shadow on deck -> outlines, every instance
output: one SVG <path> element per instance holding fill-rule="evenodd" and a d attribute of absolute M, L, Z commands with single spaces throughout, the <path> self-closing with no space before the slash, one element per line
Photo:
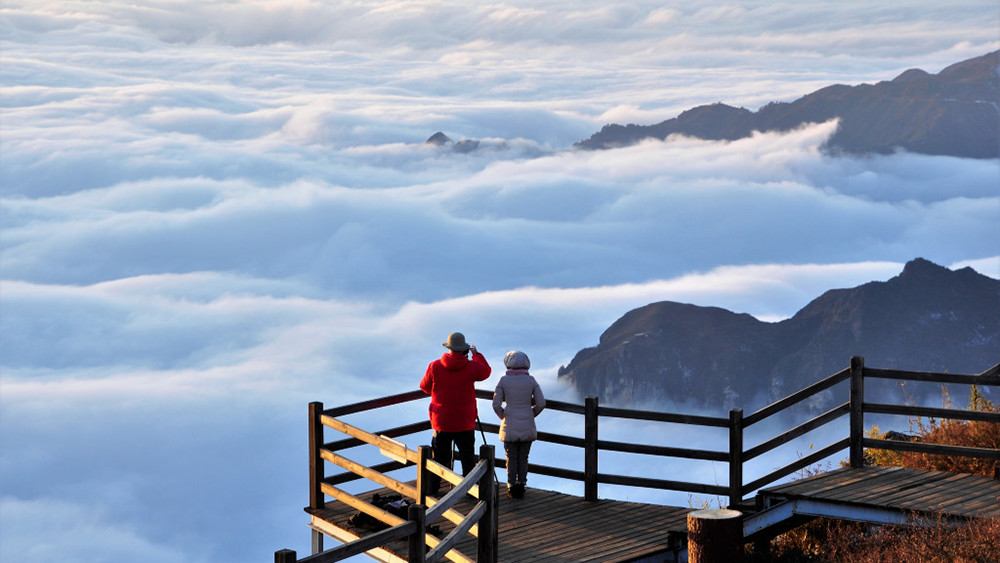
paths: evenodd
<path fill-rule="evenodd" d="M 581 497 L 546 490 L 528 489 L 524 499 L 510 499 L 501 493 L 499 501 L 499 561 L 506 563 L 536 562 L 545 563 L 610 562 L 653 562 L 676 561 L 676 556 L 683 550 L 686 531 L 686 515 L 693 509 L 613 500 L 584 501 Z M 313 528 L 342 541 L 350 541 L 371 533 L 372 529 L 352 525 L 347 521 L 356 511 L 344 503 L 331 501 L 321 510 L 306 509 L 311 515 Z M 406 543 L 398 542 L 386 547 L 380 555 L 370 555 L 380 561 L 406 562 Z M 458 552 L 476 553 L 475 538 L 470 537 L 457 544 Z M 455 527 L 445 520 L 439 527 L 438 535 L 442 538 Z M 465 514 L 474 503 L 469 499 L 459 503 L 456 508 Z M 372 493 L 386 494 L 392 491 L 382 489 L 362 496 L 369 497 Z"/>

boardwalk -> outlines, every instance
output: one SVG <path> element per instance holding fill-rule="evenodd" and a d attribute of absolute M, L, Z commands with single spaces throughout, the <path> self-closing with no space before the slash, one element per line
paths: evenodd
<path fill-rule="evenodd" d="M 601 484 L 676 491 L 727 498 L 729 506 L 743 511 L 744 537 L 756 543 L 813 518 L 845 519 L 876 523 L 922 524 L 927 518 L 958 521 L 970 518 L 1000 518 L 1000 480 L 977 476 L 898 468 L 864 467 L 866 448 L 993 460 L 1000 466 L 1000 449 L 871 438 L 865 435 L 865 416 L 874 414 L 1000 424 L 1000 412 L 876 403 L 864 399 L 865 378 L 928 382 L 949 385 L 1000 386 L 1000 363 L 979 374 L 928 373 L 866 368 L 862 357 L 852 357 L 849 367 L 744 417 L 741 409 L 731 409 L 728 417 L 653 412 L 601 406 L 597 397 L 587 397 L 583 405 L 549 401 L 546 408 L 579 417 L 583 436 L 539 432 L 538 442 L 580 449 L 562 459 L 572 467 L 531 464 L 531 473 L 583 483 L 584 498 L 534 489 L 520 502 L 502 496 L 497 507 L 488 494 L 473 508 L 471 497 L 442 514 L 450 501 L 482 489 L 492 490 L 491 470 L 496 459 L 492 445 L 480 449 L 480 461 L 466 479 L 429 459 L 429 446 L 410 447 L 398 438 L 430 432 L 428 420 L 372 432 L 344 420 L 354 414 L 427 399 L 423 392 L 413 391 L 329 409 L 318 402 L 309 403 L 309 512 L 313 531 L 313 561 L 337 561 L 365 551 L 380 561 L 402 562 L 412 543 L 415 560 L 421 560 L 421 544 L 430 546 L 429 560 L 436 561 L 448 548 L 466 555 L 448 557 L 456 561 L 496 563 L 521 561 L 564 562 L 592 561 L 656 563 L 684 558 L 687 508 L 597 499 Z M 602 419 L 641 421 L 646 426 L 636 436 L 640 441 L 653 423 L 728 430 L 726 450 L 661 446 L 601 439 L 598 430 Z M 841 420 L 846 436 L 795 461 L 748 482 L 743 475 L 744 464 L 813 431 Z M 460 488 L 435 510 L 416 507 L 404 520 L 369 503 L 374 488 L 383 487 L 414 500 L 420 495 L 412 475 L 422 483 L 433 473 Z M 812 418 L 755 445 L 744 444 L 744 430 L 820 395 L 837 389 L 847 400 Z M 726 463 L 729 475 L 727 485 L 669 480 L 669 461 L 679 459 Z M 609 473 L 597 463 L 603 451 L 663 458 L 665 471 L 640 477 Z M 850 467 L 779 485 L 780 480 L 848 449 Z M 352 527 L 347 518 L 360 510 L 393 527 L 379 533 Z M 389 461 L 368 467 L 342 454 L 357 447 L 376 449 Z M 356 496 L 339 487 L 361 479 L 374 483 L 369 493 Z M 281 550 L 274 555 L 284 563 L 300 561 L 292 550 Z M 344 543 L 321 554 L 323 535 Z M 465 532 L 488 522 L 478 541 Z M 491 400 L 492 392 L 477 389 L 477 399 Z M 481 432 L 496 433 L 496 424 L 481 424 Z M 403 481 L 388 475 L 396 471 L 409 471 Z M 346 471 L 328 475 L 328 464 Z M 431 534 L 425 537 L 423 514 Z M 337 432 L 331 442 L 324 431 Z"/>
<path fill-rule="evenodd" d="M 683 548 L 683 537 L 686 532 L 686 514 L 693 509 L 612 500 L 586 501 L 579 497 L 551 491 L 529 489 L 524 499 L 513 500 L 501 495 L 499 513 L 499 560 L 505 563 L 536 562 L 544 563 L 615 562 L 635 561 L 648 556 L 650 561 L 674 561 L 674 551 Z M 312 511 L 314 523 L 324 529 L 332 525 L 350 534 L 364 535 L 367 531 L 350 525 L 346 520 L 356 512 L 342 503 L 329 502 L 324 510 Z M 475 539 L 470 538 L 459 544 L 459 551 L 474 558 L 476 552 Z M 405 561 L 405 545 L 400 544 L 387 547 L 401 561 Z M 441 536 L 450 532 L 451 526 L 446 522 L 441 527 Z M 457 505 L 460 511 L 466 512 L 472 502 Z"/>

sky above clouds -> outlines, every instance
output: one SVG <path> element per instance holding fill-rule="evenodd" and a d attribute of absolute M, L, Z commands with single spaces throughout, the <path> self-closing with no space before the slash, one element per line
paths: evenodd
<path fill-rule="evenodd" d="M 1000 278 L 1000 162 L 905 154 L 863 158 L 829 157 L 818 149 L 837 127 L 833 122 L 726 143 L 679 139 L 602 152 L 576 152 L 571 146 L 609 123 L 657 123 L 695 105 L 721 102 L 754 110 L 770 101 L 789 101 L 826 85 L 884 81 L 916 66 L 929 72 L 1000 48 L 1000 13 L 994 2 L 700 2 L 668 7 L 659 2 L 249 1 L 12 1 L 0 9 L 0 558 L 27 561 L 265 561 L 282 546 L 307 554 L 305 403 L 319 399 L 329 406 L 413 389 L 449 331 L 462 330 L 499 368 L 504 351 L 523 348 L 549 396 L 576 400 L 555 378 L 556 370 L 629 309 L 664 299 L 718 306 L 772 320 L 786 318 L 826 290 L 890 278 L 916 256 Z M 423 143 L 435 132 L 480 141 L 478 150 L 462 153 Z"/>

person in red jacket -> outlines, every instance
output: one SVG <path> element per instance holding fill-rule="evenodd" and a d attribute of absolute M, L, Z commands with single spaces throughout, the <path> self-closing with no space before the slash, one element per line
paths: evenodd
<path fill-rule="evenodd" d="M 477 418 L 477 408 L 474 384 L 485 380 L 491 375 L 491 369 L 484 356 L 466 342 L 465 336 L 459 332 L 452 332 L 443 345 L 450 350 L 429 364 L 420 384 L 420 389 L 431 396 L 429 415 L 434 434 L 432 444 L 435 460 L 451 469 L 454 446 L 458 448 L 464 474 L 472 470 L 475 464 L 475 426 Z M 432 475 L 429 484 L 429 494 L 437 494 L 441 478 Z"/>

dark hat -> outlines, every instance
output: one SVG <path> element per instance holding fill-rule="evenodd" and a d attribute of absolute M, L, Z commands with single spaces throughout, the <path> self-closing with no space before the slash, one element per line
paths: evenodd
<path fill-rule="evenodd" d="M 448 337 L 448 341 L 441 345 L 455 352 L 463 353 L 468 351 L 470 347 L 466 342 L 465 336 L 459 332 L 453 332 Z"/>

